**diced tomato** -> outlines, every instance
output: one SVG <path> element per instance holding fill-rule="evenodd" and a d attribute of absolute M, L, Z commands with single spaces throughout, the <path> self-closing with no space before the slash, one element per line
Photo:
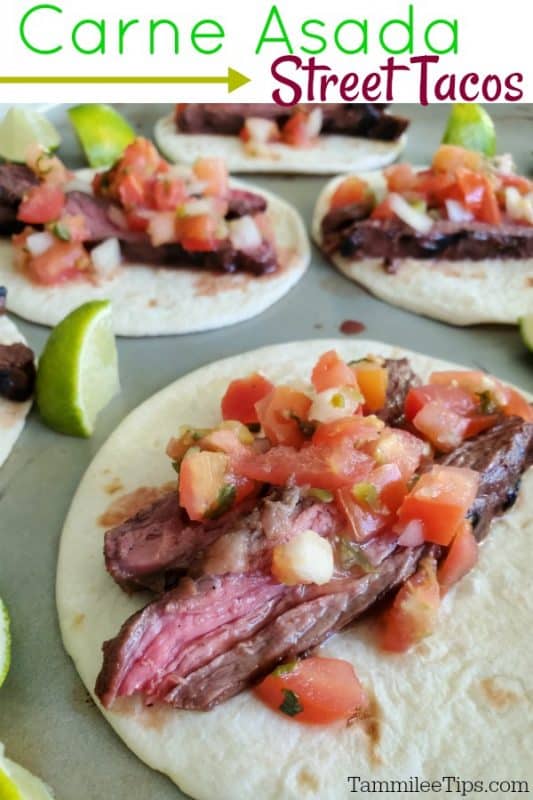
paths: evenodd
<path fill-rule="evenodd" d="M 432 169 L 437 172 L 454 172 L 458 169 L 463 168 L 476 172 L 480 172 L 483 167 L 483 158 L 481 154 L 477 152 L 468 150 L 464 148 L 452 145 L 441 145 L 435 153 L 432 162 Z"/>
<path fill-rule="evenodd" d="M 310 399 L 306 394 L 285 386 L 280 386 L 275 388 L 255 405 L 257 416 L 265 434 L 273 445 L 287 445 L 298 448 L 302 446 L 306 438 L 302 429 L 302 423 L 306 423 L 312 403 Z"/>
<path fill-rule="evenodd" d="M 82 244 L 78 242 L 58 241 L 44 253 L 31 258 L 27 263 L 27 267 L 30 278 L 43 285 L 57 285 L 78 277 L 90 267 L 90 259 Z"/>
<path fill-rule="evenodd" d="M 458 387 L 474 396 L 477 401 L 483 396 L 487 396 L 496 406 L 503 406 L 507 403 L 508 395 L 507 390 L 502 383 L 492 376 L 488 375 L 481 371 L 455 370 L 443 371 L 433 372 L 430 376 L 429 380 L 431 385 L 440 385 Z"/>
<path fill-rule="evenodd" d="M 199 158 L 193 166 L 193 170 L 194 174 L 199 181 L 205 185 L 202 194 L 208 196 L 225 197 L 228 191 L 228 170 L 222 158 Z"/>
<path fill-rule="evenodd" d="M 65 205 L 65 195 L 63 190 L 58 186 L 44 183 L 30 189 L 23 199 L 19 207 L 17 217 L 21 221 L 28 224 L 44 224 L 52 222 L 58 219 L 61 215 Z"/>
<path fill-rule="evenodd" d="M 395 597 L 391 607 L 384 612 L 381 622 L 380 639 L 380 644 L 383 649 L 392 652 L 404 652 L 433 632 L 436 625 L 440 603 L 440 590 L 436 572 L 436 560 L 430 557 L 426 557 L 422 560 L 416 573 L 404 583 Z"/>
<path fill-rule="evenodd" d="M 339 721 L 346 721 L 359 716 L 363 716 L 368 706 L 368 699 L 352 665 L 343 660 L 317 657 L 310 657 L 306 659 L 279 667 L 259 684 L 255 690 L 258 697 L 271 708 L 299 722 L 311 724 L 329 724 Z"/>
<path fill-rule="evenodd" d="M 432 401 L 425 404 L 412 421 L 414 426 L 439 452 L 451 452 L 463 442 L 468 426 L 468 419 L 447 406 L 437 401 Z"/>
<path fill-rule="evenodd" d="M 479 485 L 480 477 L 478 473 L 470 469 L 436 465 L 428 472 L 422 475 L 410 493 L 406 496 L 398 513 L 398 519 L 401 525 L 415 519 L 423 522 L 425 539 L 436 544 L 449 545 L 475 499 Z"/>
<path fill-rule="evenodd" d="M 379 439 L 370 445 L 368 451 L 376 460 L 379 465 L 394 464 L 398 466 L 404 480 L 409 481 L 413 476 L 420 465 L 422 459 L 429 447 L 418 437 L 413 435 L 406 431 L 394 429 L 385 429 Z"/>
<path fill-rule="evenodd" d="M 189 451 L 182 461 L 179 474 L 179 501 L 191 520 L 199 521 L 209 516 L 216 509 L 227 481 L 228 458 L 224 453 L 203 451 Z"/>
<path fill-rule="evenodd" d="M 375 441 L 380 435 L 384 427 L 384 423 L 375 417 L 364 417 L 359 415 L 349 417 L 345 417 L 320 424 L 313 435 L 312 443 L 319 446 L 336 444 L 346 439 L 350 440 L 356 445 L 366 442 Z"/>
<path fill-rule="evenodd" d="M 368 201 L 370 196 L 370 189 L 367 182 L 355 176 L 350 176 L 342 181 L 337 187 L 334 192 L 330 202 L 330 209 L 334 209 L 346 207 L 353 204 L 360 204 Z"/>
<path fill-rule="evenodd" d="M 287 121 L 281 129 L 281 137 L 283 142 L 288 145 L 302 148 L 311 146 L 314 142 L 316 137 L 310 135 L 309 126 L 309 115 L 303 111 L 296 111 Z"/>
<path fill-rule="evenodd" d="M 498 226 L 501 222 L 501 213 L 494 188 L 487 177 L 466 169 L 458 169 L 456 173 L 457 186 L 460 200 L 466 208 L 472 212 L 478 221 Z"/>
<path fill-rule="evenodd" d="M 156 210 L 172 212 L 185 201 L 187 194 L 184 181 L 164 175 L 156 177 L 151 186 L 151 204 Z"/>
<path fill-rule="evenodd" d="M 126 175 L 120 180 L 120 184 L 118 188 L 118 196 L 122 206 L 126 209 L 137 209 L 146 205 L 148 200 L 146 185 L 140 176 L 131 173 Z"/>
<path fill-rule="evenodd" d="M 510 387 L 505 387 L 507 394 L 507 399 L 503 409 L 504 413 L 509 416 L 518 416 L 528 422 L 533 422 L 533 408 L 529 402 L 516 390 Z"/>
<path fill-rule="evenodd" d="M 492 427 L 498 420 L 498 414 L 482 414 L 480 413 L 467 418 L 467 423 L 464 435 L 464 439 L 471 438 Z"/>
<path fill-rule="evenodd" d="M 533 191 L 533 181 L 523 176 L 512 174 L 501 174 L 498 176 L 503 187 L 515 187 L 522 195 L 526 195 Z"/>
<path fill-rule="evenodd" d="M 364 481 L 350 488 L 346 487 L 337 491 L 337 500 L 345 515 L 350 526 L 355 541 L 365 541 L 383 530 L 393 520 L 393 515 L 401 505 L 407 491 L 407 482 L 403 479 L 399 468 L 393 464 L 388 464 L 373 469 Z"/>
<path fill-rule="evenodd" d="M 321 392 L 329 389 L 347 386 L 352 386 L 357 387 L 357 381 L 354 372 L 338 354 L 334 349 L 323 354 L 319 359 L 312 372 L 311 380 L 313 385 L 317 392 Z"/>
<path fill-rule="evenodd" d="M 240 459 L 233 464 L 233 468 L 236 473 L 254 480 L 279 486 L 285 486 L 291 480 L 301 486 L 310 486 L 331 491 L 363 481 L 367 478 L 373 466 L 373 460 L 367 455 L 356 449 L 349 442 L 335 447 L 319 447 L 312 445 L 304 447 L 299 451 L 287 446 L 274 447 L 265 453 Z"/>
<path fill-rule="evenodd" d="M 90 237 L 90 232 L 88 231 L 86 218 L 81 214 L 75 215 L 63 215 L 55 224 L 51 226 L 51 231 L 59 238 L 65 241 L 76 242 L 82 242 L 87 241 Z"/>
<path fill-rule="evenodd" d="M 218 428 L 210 432 L 198 442 L 201 449 L 219 451 L 225 453 L 231 457 L 247 456 L 250 447 L 244 443 L 239 436 L 239 432 L 237 428 Z M 252 438 L 247 428 L 243 429 Z"/>
<path fill-rule="evenodd" d="M 353 366 L 359 388 L 365 399 L 365 413 L 371 413 L 376 412 L 382 409 L 386 403 L 388 380 L 388 369 L 370 361 L 363 361 Z"/>
<path fill-rule="evenodd" d="M 142 137 L 138 137 L 127 147 L 116 166 L 123 172 L 137 175 L 146 178 L 151 177 L 156 171 L 160 171 L 165 164 L 153 143 L 147 139 Z"/>
<path fill-rule="evenodd" d="M 470 572 L 477 563 L 479 554 L 477 541 L 473 533 L 471 524 L 465 520 L 459 527 L 446 556 L 440 565 L 438 571 L 438 579 L 443 595 L 453 585 Z"/>
<path fill-rule="evenodd" d="M 274 385 L 267 379 L 259 373 L 254 373 L 245 378 L 233 380 L 228 386 L 221 403 L 222 418 L 226 420 L 237 420 L 246 425 L 258 423 L 259 421 L 255 405 L 274 389 Z"/>
<path fill-rule="evenodd" d="M 471 393 L 457 386 L 432 384 L 432 385 L 411 388 L 407 395 L 405 405 L 405 415 L 408 420 L 413 421 L 416 416 L 427 403 L 435 402 L 463 416 L 466 416 L 477 411 L 479 407 L 479 400 L 471 395 Z"/>
<path fill-rule="evenodd" d="M 393 165 L 385 169 L 384 173 L 389 191 L 402 194 L 418 189 L 418 176 L 411 165 L 406 163 L 402 163 Z"/>
<path fill-rule="evenodd" d="M 377 488 L 376 492 L 376 502 L 374 506 L 357 498 L 354 493 L 354 487 L 345 487 L 337 491 L 336 496 L 337 501 L 345 516 L 354 540 L 358 542 L 364 542 L 377 534 L 384 528 L 391 517 L 390 513 L 381 509 L 377 500 Z M 369 491 L 375 487 L 365 481 L 362 485 Z"/>
<path fill-rule="evenodd" d="M 176 230 L 179 241 L 183 248 L 191 252 L 209 252 L 215 250 L 218 242 L 217 233 L 217 220 L 209 214 L 202 214 L 200 215 L 180 217 L 176 219 Z"/>
<path fill-rule="evenodd" d="M 382 202 L 375 206 L 371 214 L 371 218 L 374 219 L 386 221 L 397 217 L 390 205 L 390 200 L 387 196 Z"/>
<path fill-rule="evenodd" d="M 407 482 L 403 476 L 398 464 L 385 464 L 372 470 L 368 478 L 368 483 L 376 487 L 380 504 L 382 504 L 388 510 L 395 513 L 401 505 L 407 492 Z"/>

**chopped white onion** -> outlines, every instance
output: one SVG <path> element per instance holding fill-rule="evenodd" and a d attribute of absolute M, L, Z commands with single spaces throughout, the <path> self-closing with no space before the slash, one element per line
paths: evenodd
<path fill-rule="evenodd" d="M 98 273 L 104 277 L 108 277 L 121 265 L 121 254 L 119 241 L 115 238 L 105 240 L 91 251 L 91 259 L 94 267 Z"/>
<path fill-rule="evenodd" d="M 152 217 L 148 225 L 148 234 L 153 245 L 157 247 L 175 241 L 176 239 L 176 215 L 172 212 L 158 212 Z"/>
<path fill-rule="evenodd" d="M 461 203 L 452 199 L 447 199 L 445 203 L 448 218 L 450 221 L 459 223 L 464 222 L 469 222 L 474 219 L 474 215 Z"/>
<path fill-rule="evenodd" d="M 400 535 L 398 539 L 398 544 L 405 547 L 415 547 L 421 545 L 424 541 L 424 530 L 422 522 L 418 520 L 412 520 L 403 526 L 399 526 L 396 530 Z"/>
<path fill-rule="evenodd" d="M 273 551 L 272 571 L 275 578 L 286 585 L 309 584 L 323 585 L 331 580 L 334 572 L 334 560 L 332 547 L 329 541 L 311 529 L 298 532 L 288 543 L 276 546 Z"/>
<path fill-rule="evenodd" d="M 324 423 L 345 417 L 352 416 L 357 410 L 363 400 L 362 396 L 354 387 L 346 386 L 344 387 L 334 388 L 323 391 L 316 394 L 308 414 L 309 419 L 318 422 Z"/>
<path fill-rule="evenodd" d="M 428 233 L 433 226 L 434 220 L 428 214 L 418 210 L 412 206 L 400 195 L 392 192 L 389 196 L 389 203 L 392 210 L 399 218 L 412 228 L 421 233 Z"/>
<path fill-rule="evenodd" d="M 307 126 L 307 131 L 310 138 L 314 138 L 318 137 L 322 129 L 323 121 L 323 113 L 320 108 L 316 108 L 308 115 Z"/>
<path fill-rule="evenodd" d="M 213 198 L 204 198 L 187 200 L 180 208 L 179 212 L 185 216 L 190 216 L 211 215 L 214 211 L 214 205 Z"/>
<path fill-rule="evenodd" d="M 513 220 L 525 222 L 533 225 L 533 192 L 523 196 L 516 187 L 507 187 L 505 191 L 505 197 L 506 211 Z"/>
<path fill-rule="evenodd" d="M 56 239 L 51 233 L 45 231 L 43 232 L 39 232 L 29 235 L 26 241 L 26 246 L 32 256 L 39 256 L 43 254 L 55 243 Z"/>
<path fill-rule="evenodd" d="M 255 249 L 261 245 L 262 241 L 262 236 L 258 226 L 252 217 L 248 215 L 228 222 L 229 236 L 232 244 L 235 249 L 243 251 L 250 251 Z"/>
<path fill-rule="evenodd" d="M 249 137 L 250 141 L 256 144 L 266 144 L 279 139 L 280 131 L 275 121 L 257 117 L 250 117 L 245 120 L 244 127 Z"/>

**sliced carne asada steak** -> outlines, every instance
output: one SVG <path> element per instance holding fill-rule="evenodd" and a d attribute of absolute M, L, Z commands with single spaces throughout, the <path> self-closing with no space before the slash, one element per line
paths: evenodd
<path fill-rule="evenodd" d="M 19 231 L 25 226 L 17 220 L 17 214 L 18 208 L 25 194 L 33 187 L 39 184 L 39 180 L 33 172 L 26 166 L 13 164 L 1 164 L 0 169 L 0 235 L 9 235 Z"/>
<path fill-rule="evenodd" d="M 176 584 L 179 577 L 186 571 L 193 574 L 221 574 L 225 572 L 243 572 L 259 569 L 270 556 L 272 547 L 287 538 L 287 530 L 293 534 L 309 528 L 324 536 L 332 536 L 339 532 L 343 521 L 336 507 L 305 496 L 299 489 L 294 488 L 279 492 L 273 492 L 257 507 L 257 499 L 251 498 L 217 520 L 190 522 L 179 505 L 176 492 L 171 492 L 130 519 L 105 534 L 104 554 L 107 570 L 118 584 L 128 592 L 146 588 L 160 593 Z"/>
<path fill-rule="evenodd" d="M 387 369 L 387 373 L 388 379 L 387 384 L 386 403 L 383 409 L 376 415 L 388 425 L 394 427 L 402 427 L 405 422 L 404 409 L 407 395 L 411 387 L 415 387 L 421 385 L 421 381 L 412 369 L 409 361 L 406 357 L 401 359 L 386 359 L 384 365 Z"/>
<path fill-rule="evenodd" d="M 257 117 L 274 121 L 281 125 L 287 122 L 292 112 L 274 104 L 179 104 L 176 113 L 176 124 L 179 132 L 196 134 L 200 133 L 230 135 L 238 135 L 249 117 Z M 340 104 L 310 104 L 299 107 L 306 110 L 320 108 L 323 115 L 321 134 L 341 134 L 385 141 L 392 141 L 398 139 L 410 124 L 407 119 L 386 114 L 384 104 Z"/>
<path fill-rule="evenodd" d="M 474 469 L 480 473 L 481 479 L 477 497 L 469 513 L 476 537 L 480 541 L 487 535 L 492 519 L 513 505 L 517 495 L 521 476 L 533 463 L 533 423 L 528 423 L 517 417 L 504 417 L 501 421 L 488 430 L 465 442 L 454 451 L 441 459 L 442 464 L 458 467 Z"/>
<path fill-rule="evenodd" d="M 33 393 L 36 375 L 33 351 L 21 342 L 8 345 L 0 344 L 0 396 L 15 402 L 23 402 L 29 399 Z"/>
<path fill-rule="evenodd" d="M 227 575 L 217 578 L 203 578 L 196 582 L 185 579 L 182 584 L 130 618 L 124 625 L 116 638 L 104 644 L 104 664 L 98 677 L 95 692 L 108 709 L 117 697 L 140 693 L 151 703 L 158 700 L 180 708 L 206 710 L 236 694 L 271 670 L 279 662 L 302 654 L 357 618 L 384 594 L 408 578 L 415 569 L 424 548 L 400 549 L 385 559 L 376 570 L 365 575 L 333 581 L 325 586 L 285 586 L 264 575 Z"/>
<path fill-rule="evenodd" d="M 343 257 L 355 260 L 373 258 L 382 259 L 388 270 L 394 272 L 399 260 L 408 258 L 429 260 L 433 259 L 459 261 L 467 260 L 476 261 L 494 258 L 496 253 L 498 259 L 524 259 L 533 257 L 533 227 L 511 223 L 495 226 L 477 222 L 457 223 L 444 220 L 436 222 L 428 233 L 421 233 L 399 220 L 360 219 L 357 214 L 351 226 L 345 216 L 341 218 L 338 211 L 334 210 L 325 216 L 322 222 L 322 247 L 329 256 L 337 252 Z"/>

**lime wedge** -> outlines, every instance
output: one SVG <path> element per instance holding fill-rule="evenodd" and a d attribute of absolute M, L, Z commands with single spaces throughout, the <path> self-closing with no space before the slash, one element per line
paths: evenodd
<path fill-rule="evenodd" d="M 53 124 L 41 114 L 23 106 L 14 106 L 8 110 L 0 123 L 0 156 L 7 160 L 17 162 L 24 162 L 31 146 L 40 145 L 47 150 L 56 149 L 60 143 L 60 136 Z"/>
<path fill-rule="evenodd" d="M 472 103 L 453 104 L 442 141 L 445 144 L 457 145 L 467 149 L 477 151 L 489 156 L 496 155 L 496 135 L 493 121 L 489 115 L 480 105 Z"/>
<path fill-rule="evenodd" d="M 126 148 L 136 137 L 135 132 L 126 120 L 111 106 L 102 104 L 88 104 L 75 107 L 68 110 L 69 117 L 80 141 L 90 166 L 96 168 L 109 166 L 116 162 Z"/>
<path fill-rule="evenodd" d="M 523 341 L 526 346 L 529 350 L 533 352 L 533 313 L 522 317 L 519 321 L 520 330 Z"/>
<path fill-rule="evenodd" d="M 88 302 L 71 313 L 54 328 L 47 342 L 39 362 L 36 387 L 37 404 L 44 421 L 55 430 L 69 435 L 86 437 L 92 434 L 96 417 L 100 411 L 120 389 L 116 344 L 112 329 L 111 308 L 109 300 Z"/>
<path fill-rule="evenodd" d="M 0 742 L 0 800 L 53 800 L 53 795 L 50 790 L 43 782 L 20 765 L 16 764 L 5 757 L 3 745 Z"/>
<path fill-rule="evenodd" d="M 11 647 L 10 620 L 7 608 L 0 597 L 0 688 L 5 680 L 9 670 L 11 658 Z M 0 798 L 3 796 L 0 793 Z"/>

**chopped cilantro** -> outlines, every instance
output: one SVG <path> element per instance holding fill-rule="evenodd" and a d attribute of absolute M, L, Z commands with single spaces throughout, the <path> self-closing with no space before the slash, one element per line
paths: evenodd
<path fill-rule="evenodd" d="M 341 565 L 343 569 L 350 569 L 356 566 L 360 567 L 364 572 L 368 573 L 375 572 L 375 568 L 359 545 L 346 537 L 340 537 L 338 541 L 339 547 L 339 554 Z"/>
<path fill-rule="evenodd" d="M 51 232 L 58 238 L 63 241 L 67 242 L 71 241 L 71 234 L 69 228 L 65 224 L 60 222 L 56 222 L 51 228 Z"/>
<path fill-rule="evenodd" d="M 308 496 L 313 497 L 317 499 L 322 502 L 328 503 L 332 502 L 334 498 L 333 494 L 329 491 L 323 489 L 317 488 L 312 488 L 308 490 Z"/>
<path fill-rule="evenodd" d="M 295 659 L 289 662 L 280 665 L 273 671 L 272 675 L 277 676 L 282 676 L 290 673 L 294 671 L 294 670 L 298 664 L 298 660 Z"/>
<path fill-rule="evenodd" d="M 300 702 L 298 695 L 291 690 L 283 689 L 284 700 L 279 707 L 281 711 L 289 716 L 293 717 L 302 712 L 303 711 L 303 707 Z"/>
<path fill-rule="evenodd" d="M 352 493 L 355 499 L 366 504 L 373 509 L 377 509 L 379 500 L 378 493 L 376 486 L 370 483 L 363 482 L 355 485 L 352 489 Z"/>
<path fill-rule="evenodd" d="M 220 490 L 217 500 L 205 514 L 205 518 L 210 519 L 217 519 L 229 510 L 233 504 L 236 494 L 236 490 L 235 485 L 225 484 Z"/>

